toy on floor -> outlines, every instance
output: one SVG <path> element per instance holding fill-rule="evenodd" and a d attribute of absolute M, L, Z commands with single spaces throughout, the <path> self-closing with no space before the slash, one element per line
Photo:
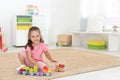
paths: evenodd
<path fill-rule="evenodd" d="M 56 68 L 55 71 L 58 72 L 64 72 L 65 65 L 63 64 L 56 64 Z"/>
<path fill-rule="evenodd" d="M 5 52 L 8 50 L 8 49 L 4 41 L 4 39 L 3 36 L 4 38 L 2 31 L 1 30 L 1 26 L 0 28 L 0 51 Z"/>
<path fill-rule="evenodd" d="M 39 70 L 37 66 L 32 67 L 34 68 L 27 67 L 21 68 L 18 72 L 18 74 L 28 75 L 32 76 L 36 75 L 37 76 L 51 76 L 51 69 L 46 66 L 42 68 L 44 69 Z"/>

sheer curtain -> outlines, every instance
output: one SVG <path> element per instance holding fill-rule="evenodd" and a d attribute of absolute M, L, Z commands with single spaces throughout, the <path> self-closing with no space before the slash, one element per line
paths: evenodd
<path fill-rule="evenodd" d="M 88 22 L 88 18 L 91 17 L 99 17 L 104 16 L 104 0 L 81 0 L 80 5 L 81 18 L 80 27 L 80 31 L 86 31 L 87 24 Z"/>

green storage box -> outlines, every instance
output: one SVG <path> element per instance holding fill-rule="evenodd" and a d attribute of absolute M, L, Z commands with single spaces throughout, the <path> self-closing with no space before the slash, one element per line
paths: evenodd
<path fill-rule="evenodd" d="M 32 19 L 30 18 L 17 18 L 17 22 L 32 22 Z"/>
<path fill-rule="evenodd" d="M 97 46 L 93 45 L 88 45 L 88 49 L 101 50 L 106 49 L 106 45 L 101 45 Z"/>

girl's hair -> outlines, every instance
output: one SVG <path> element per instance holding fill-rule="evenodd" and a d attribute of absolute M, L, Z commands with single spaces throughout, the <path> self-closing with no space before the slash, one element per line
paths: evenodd
<path fill-rule="evenodd" d="M 43 39 L 39 28 L 35 26 L 34 26 L 30 28 L 28 34 L 28 40 L 26 46 L 25 44 L 25 49 L 26 49 L 28 45 L 31 49 L 32 50 L 33 50 L 32 41 L 30 40 L 30 36 L 31 32 L 37 30 L 35 31 L 39 31 L 40 37 L 40 42 L 44 43 L 44 40 Z"/>

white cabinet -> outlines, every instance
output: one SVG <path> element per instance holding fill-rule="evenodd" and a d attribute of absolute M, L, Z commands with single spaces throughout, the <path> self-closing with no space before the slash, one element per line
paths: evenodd
<path fill-rule="evenodd" d="M 25 46 L 27 42 L 27 37 L 29 28 L 32 27 L 32 16 L 28 15 L 16 15 L 13 20 L 14 20 L 13 23 L 13 27 L 12 36 L 13 34 L 12 39 L 13 39 L 12 42 L 13 40 L 13 45 L 16 46 Z"/>
<path fill-rule="evenodd" d="M 12 40 L 13 39 L 12 41 L 14 46 L 25 46 L 27 42 L 28 31 L 30 27 L 35 26 L 39 27 L 41 31 L 41 33 L 43 37 L 45 44 L 48 44 L 48 26 L 46 22 L 47 20 L 46 21 L 45 16 L 41 15 L 32 15 L 34 16 L 28 15 L 16 15 L 13 20 L 14 20 L 13 23 Z"/>

